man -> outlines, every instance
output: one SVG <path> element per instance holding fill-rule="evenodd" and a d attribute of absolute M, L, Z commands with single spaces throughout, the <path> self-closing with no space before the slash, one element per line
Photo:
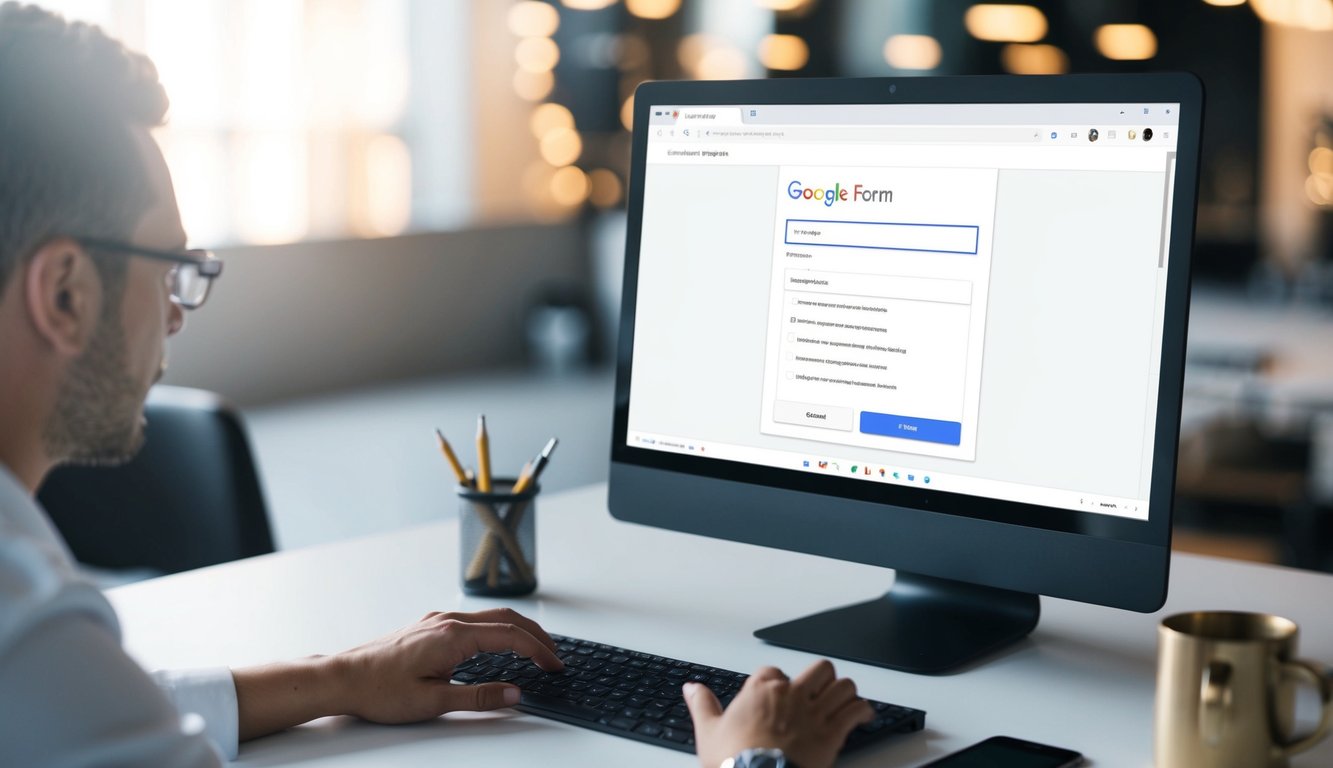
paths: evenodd
<path fill-rule="evenodd" d="M 244 669 L 146 674 L 121 650 L 118 621 L 106 598 L 76 576 L 69 552 L 31 496 L 49 470 L 63 461 L 116 462 L 132 456 L 142 442 L 143 399 L 164 368 L 165 339 L 182 328 L 185 309 L 201 305 L 222 266 L 206 252 L 188 251 L 169 173 L 150 130 L 162 122 L 168 103 L 151 62 L 84 24 L 70 24 L 40 9 L 8 3 L 0 7 L 0 713 L 0 765 L 216 765 L 220 756 L 234 757 L 241 742 L 325 715 L 346 714 L 381 723 L 419 722 L 450 711 L 496 709 L 517 703 L 520 691 L 508 684 L 451 685 L 452 667 L 480 650 L 514 650 L 547 671 L 563 668 L 550 637 L 535 623 L 506 608 L 467 614 L 431 614 L 396 633 L 342 653 Z M 685 695 L 696 721 L 701 760 L 711 768 L 749 748 L 778 748 L 805 768 L 829 765 L 848 731 L 871 714 L 848 680 L 836 680 L 831 664 L 821 661 L 792 682 L 772 668 L 759 671 L 724 714 L 709 690 L 693 685 Z"/>

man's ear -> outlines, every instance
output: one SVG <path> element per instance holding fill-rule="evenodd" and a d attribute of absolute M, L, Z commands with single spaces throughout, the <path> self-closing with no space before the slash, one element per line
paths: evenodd
<path fill-rule="evenodd" d="M 28 315 L 38 336 L 56 354 L 67 357 L 76 357 L 85 350 L 100 318 L 103 299 L 103 285 L 96 266 L 84 248 L 72 238 L 63 237 L 52 240 L 39 247 L 23 269 L 23 293 Z"/>

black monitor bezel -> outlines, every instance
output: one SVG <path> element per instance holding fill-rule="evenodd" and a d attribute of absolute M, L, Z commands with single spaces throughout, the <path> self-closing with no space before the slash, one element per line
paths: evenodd
<path fill-rule="evenodd" d="M 616 390 L 611 451 L 613 499 L 618 465 L 811 494 L 1001 524 L 1006 529 L 1031 529 L 1169 549 L 1190 291 L 1190 259 L 1194 232 L 1203 96 L 1200 80 L 1187 72 L 1119 75 L 1011 76 L 778 80 L 644 83 L 635 94 L 632 169 L 628 192 L 628 223 L 620 331 L 617 345 Z M 1149 497 L 1150 516 L 1146 521 L 912 487 L 871 482 L 635 447 L 627 444 L 629 401 L 649 115 L 650 106 L 805 104 L 1039 104 L 1043 103 L 1178 103 L 1180 108 L 1154 456 Z M 806 552 L 801 542 L 783 542 L 750 535 L 733 527 L 707 525 L 696 533 L 740 540 Z M 670 520 L 611 505 L 616 518 L 681 530 L 693 529 Z M 824 513 L 837 515 L 835 504 Z"/>

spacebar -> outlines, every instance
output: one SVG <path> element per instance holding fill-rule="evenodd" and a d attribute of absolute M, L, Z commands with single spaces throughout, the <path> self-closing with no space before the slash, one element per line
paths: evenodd
<path fill-rule="evenodd" d="M 521 704 L 536 709 L 588 721 L 595 721 L 603 715 L 601 711 L 582 706 L 562 699 L 532 692 L 524 691 L 521 696 Z"/>

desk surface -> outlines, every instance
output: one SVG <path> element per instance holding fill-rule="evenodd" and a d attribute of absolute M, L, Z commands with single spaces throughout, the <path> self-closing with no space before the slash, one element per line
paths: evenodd
<path fill-rule="evenodd" d="M 605 485 L 541 498 L 537 514 L 539 591 L 529 598 L 503 601 L 466 597 L 458 588 L 458 526 L 454 520 L 354 540 L 289 551 L 122 587 L 109 594 L 122 619 L 127 649 L 148 668 L 252 664 L 309 654 L 337 652 L 409 623 L 431 610 L 473 610 L 505 603 L 538 620 L 549 630 L 742 671 L 770 662 L 794 673 L 812 661 L 811 655 L 765 645 L 750 635 L 755 628 L 881 593 L 892 580 L 889 570 L 742 545 L 620 523 L 606 513 Z M 1098 766 L 1150 767 L 1157 615 L 1145 615 L 1044 598 L 1042 622 L 1030 638 L 986 664 L 949 677 L 923 677 L 839 661 L 864 695 L 928 710 L 926 732 L 888 742 L 839 764 L 849 766 L 912 766 L 991 735 L 1005 734 L 1076 748 Z M 333 717 L 242 745 L 238 765 L 484 765 L 502 756 L 504 764 L 695 766 L 693 757 L 513 712 L 449 715 L 426 724 L 386 727 Z M 1302 624 L 1301 653 L 1308 657 L 1333 663 L 1333 576 L 1187 555 L 1175 556 L 1167 612 L 1216 608 L 1270 611 L 1286 615 Z M 1333 765 L 1332 738 L 1294 761 L 1295 766 Z M 668 572 L 674 586 L 661 585 Z"/>

